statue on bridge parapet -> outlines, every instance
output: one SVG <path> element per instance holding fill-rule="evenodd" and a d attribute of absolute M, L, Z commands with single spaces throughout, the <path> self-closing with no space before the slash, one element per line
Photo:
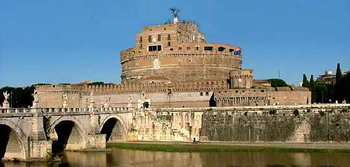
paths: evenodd
<path fill-rule="evenodd" d="M 38 98 L 38 94 L 36 90 L 35 89 L 32 95 L 33 99 L 34 99 L 33 102 L 32 108 L 37 108 L 37 106 L 39 102 Z"/>
<path fill-rule="evenodd" d="M 94 102 L 93 95 L 95 94 L 92 92 L 94 91 L 90 92 L 90 99 L 89 104 L 89 108 L 94 108 Z"/>
<path fill-rule="evenodd" d="M 150 104 L 151 106 L 151 100 L 147 98 L 146 94 L 143 90 L 143 92 L 141 92 L 141 97 L 138 101 L 138 108 L 141 109 L 147 109 L 151 107 Z"/>
<path fill-rule="evenodd" d="M 67 108 L 68 106 L 68 96 L 66 92 L 64 92 L 62 96 L 63 100 L 63 108 Z"/>
<path fill-rule="evenodd" d="M 108 108 L 109 107 L 110 97 L 106 96 L 105 95 L 105 100 L 102 104 L 103 109 L 104 108 Z"/>
<path fill-rule="evenodd" d="M 133 107 L 132 104 L 132 98 L 130 94 L 128 98 L 128 103 L 127 107 Z"/>
<path fill-rule="evenodd" d="M 3 91 L 4 100 L 2 106 L 4 108 L 9 108 L 10 107 L 9 104 L 8 99 L 10 95 L 6 90 L 4 93 Z"/>

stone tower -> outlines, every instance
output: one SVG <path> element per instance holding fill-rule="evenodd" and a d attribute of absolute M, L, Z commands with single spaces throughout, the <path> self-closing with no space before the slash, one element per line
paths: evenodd
<path fill-rule="evenodd" d="M 122 83 L 154 83 L 163 82 L 167 83 L 182 82 L 195 82 L 202 81 L 225 80 L 230 80 L 230 71 L 240 71 L 242 68 L 242 48 L 228 44 L 210 43 L 205 40 L 205 35 L 198 30 L 198 25 L 190 21 L 179 21 L 174 12 L 174 22 L 161 25 L 148 26 L 144 28 L 140 33 L 136 34 L 136 41 L 135 46 L 121 52 L 122 77 Z M 178 10 L 174 9 L 177 15 Z"/>

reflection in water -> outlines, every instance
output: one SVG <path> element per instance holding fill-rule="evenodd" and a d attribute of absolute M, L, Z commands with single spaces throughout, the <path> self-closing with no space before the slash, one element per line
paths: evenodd
<path fill-rule="evenodd" d="M 247 152 L 243 153 L 185 153 L 140 151 L 115 149 L 111 152 L 66 152 L 64 162 L 58 165 L 51 165 L 54 166 L 66 167 L 91 166 L 89 167 L 102 166 L 135 167 L 196 167 L 211 167 L 215 166 L 224 167 L 345 167 L 350 165 L 350 154 L 330 154 L 308 153 L 251 153 Z M 4 162 L 6 167 L 27 167 L 46 166 L 44 165 L 22 163 Z"/>

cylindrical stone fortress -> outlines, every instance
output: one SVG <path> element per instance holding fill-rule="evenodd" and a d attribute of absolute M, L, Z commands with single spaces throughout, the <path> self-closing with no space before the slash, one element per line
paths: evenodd
<path fill-rule="evenodd" d="M 196 23 L 185 21 L 175 23 L 171 23 L 158 26 L 149 26 L 144 28 L 143 31 L 136 35 L 136 46 L 121 52 L 122 78 L 122 83 L 137 83 L 144 82 L 148 83 L 165 82 L 194 82 L 206 80 L 222 80 L 229 79 L 230 71 L 234 71 L 241 70 L 242 66 L 242 52 L 240 47 L 224 44 L 209 43 L 205 41 L 204 34 L 198 31 Z"/>

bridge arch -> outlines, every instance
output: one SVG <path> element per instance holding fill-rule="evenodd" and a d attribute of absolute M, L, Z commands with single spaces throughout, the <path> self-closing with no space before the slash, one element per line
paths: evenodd
<path fill-rule="evenodd" d="M 0 161 L 2 158 L 13 159 L 27 159 L 28 153 L 27 135 L 24 132 L 19 126 L 19 125 L 8 119 L 1 119 L 0 122 Z"/>
<path fill-rule="evenodd" d="M 109 142 L 118 141 L 125 141 L 127 137 L 127 129 L 123 120 L 119 115 L 110 115 L 103 119 L 100 126 L 100 130 L 99 130 L 101 134 L 106 134 L 106 142 L 111 141 Z"/>
<path fill-rule="evenodd" d="M 76 150 L 85 149 L 87 146 L 88 141 L 88 137 L 87 128 L 83 125 L 79 119 L 69 116 L 62 116 L 57 119 L 49 126 L 48 130 L 50 138 L 53 140 L 52 151 L 55 154 L 59 153 L 66 149 L 69 150 Z"/>

